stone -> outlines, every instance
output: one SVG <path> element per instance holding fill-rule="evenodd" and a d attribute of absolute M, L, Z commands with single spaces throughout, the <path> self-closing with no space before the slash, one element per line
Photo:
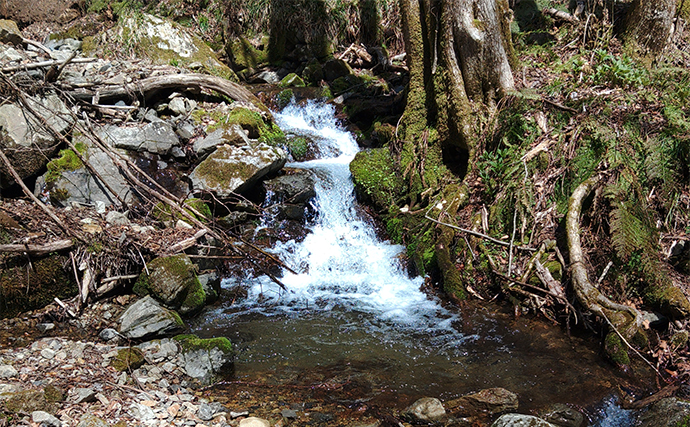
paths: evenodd
<path fill-rule="evenodd" d="M 48 172 L 37 180 L 35 188 L 35 194 L 48 193 L 51 201 L 58 206 L 66 207 L 76 203 L 85 205 L 100 204 L 111 206 L 119 204 L 117 197 L 95 176 L 70 152 L 64 153 L 62 159 L 48 163 Z M 76 134 L 74 142 L 77 147 L 84 147 L 83 155 L 89 163 L 117 195 L 121 199 L 130 204 L 135 200 L 135 196 L 128 183 L 108 154 L 93 144 L 87 138 Z M 119 154 L 126 155 L 125 151 Z M 71 161 L 68 156 L 72 156 Z"/>
<path fill-rule="evenodd" d="M 271 194 L 271 200 L 280 203 L 305 204 L 316 196 L 315 187 L 315 180 L 313 171 L 302 169 L 287 169 L 287 174 L 263 181 L 263 186 L 266 192 Z"/>
<path fill-rule="evenodd" d="M 290 73 L 283 78 L 280 82 L 280 87 L 304 87 L 306 86 L 304 81 L 301 77 L 294 73 Z"/>
<path fill-rule="evenodd" d="M 147 264 L 147 269 L 143 271 L 134 286 L 133 291 L 139 295 L 151 295 L 168 307 L 177 310 L 184 315 L 192 314 L 201 310 L 206 302 L 206 296 L 203 288 L 197 277 L 194 265 L 187 254 L 181 254 L 173 256 L 157 258 Z"/>
<path fill-rule="evenodd" d="M 90 413 L 86 413 L 80 417 L 77 427 L 107 427 L 110 425 L 106 421 Z"/>
<path fill-rule="evenodd" d="M 24 60 L 26 58 L 20 52 L 13 48 L 9 46 L 0 45 L 0 61 L 5 64 L 12 62 L 19 62 Z M 28 77 L 28 72 L 27 75 Z"/>
<path fill-rule="evenodd" d="M 54 358 L 56 353 L 56 351 L 52 349 L 48 348 L 44 348 L 46 349 L 41 350 L 41 357 L 43 357 L 45 359 L 50 360 Z"/>
<path fill-rule="evenodd" d="M 45 333 L 46 332 L 54 329 L 55 328 L 55 324 L 53 323 L 41 323 L 36 326 L 37 330 L 41 333 Z"/>
<path fill-rule="evenodd" d="M 59 145 L 52 134 L 46 128 L 41 121 L 29 114 L 25 114 L 21 107 L 15 103 L 6 103 L 0 106 L 0 147 L 5 153 L 21 178 L 26 178 L 36 174 L 45 168 L 49 159 L 56 153 Z M 64 134 L 70 129 L 74 122 L 71 112 L 55 93 L 44 97 L 27 95 L 27 103 L 51 126 L 59 133 Z M 4 165 L 0 169 L 0 188 L 6 188 L 14 179 L 7 174 Z"/>
<path fill-rule="evenodd" d="M 261 82 L 269 84 L 277 84 L 280 82 L 280 78 L 278 74 L 274 71 L 269 70 L 265 70 L 252 77 L 251 83 L 261 83 Z"/>
<path fill-rule="evenodd" d="M 338 78 L 347 76 L 353 74 L 351 67 L 344 61 L 340 59 L 332 59 L 323 64 L 323 71 L 325 79 L 329 81 L 332 81 Z"/>
<path fill-rule="evenodd" d="M 184 328 L 184 324 L 179 316 L 174 312 L 163 307 L 150 296 L 146 296 L 128 307 L 121 317 L 120 333 L 126 337 L 132 339 L 140 339 L 161 336 L 171 335 L 179 332 Z"/>
<path fill-rule="evenodd" d="M 285 409 L 281 411 L 281 416 L 288 419 L 295 419 L 298 417 L 297 412 L 296 410 L 292 409 Z"/>
<path fill-rule="evenodd" d="M 265 142 L 241 147 L 225 145 L 219 147 L 207 158 L 196 167 L 189 177 L 192 183 L 193 192 L 211 192 L 222 201 L 234 198 L 236 193 L 241 193 L 252 188 L 258 181 L 266 175 L 280 170 L 287 160 L 287 154 L 281 148 L 268 146 Z"/>
<path fill-rule="evenodd" d="M 22 45 L 23 41 L 23 37 L 16 23 L 12 20 L 0 19 L 0 42 L 7 44 Z"/>
<path fill-rule="evenodd" d="M 5 365 L 0 365 L 0 378 L 3 379 L 7 379 L 15 377 L 18 375 L 18 371 L 11 365 L 3 364 Z"/>
<path fill-rule="evenodd" d="M 200 403 L 198 410 L 197 415 L 201 420 L 205 421 L 209 421 L 213 419 L 216 414 L 223 412 L 227 412 L 227 409 L 221 404 L 217 402 L 211 403 Z"/>
<path fill-rule="evenodd" d="M 99 334 L 99 338 L 107 342 L 119 336 L 118 332 L 114 329 L 110 328 L 104 328 Z"/>
<path fill-rule="evenodd" d="M 174 338 L 179 342 L 182 349 L 180 353 L 183 364 L 187 375 L 198 380 L 203 384 L 210 384 L 217 375 L 224 373 L 230 369 L 234 360 L 234 353 L 231 342 L 226 338 L 222 337 L 206 339 L 201 339 L 193 335 L 182 335 Z"/>
<path fill-rule="evenodd" d="M 519 414 L 505 414 L 496 420 L 490 427 L 557 427 L 557 426 L 535 416 Z"/>
<path fill-rule="evenodd" d="M 204 159 L 214 151 L 215 151 L 218 146 L 225 144 L 240 146 L 245 146 L 251 144 L 246 132 L 237 123 L 229 126 L 219 128 L 212 132 L 204 138 L 195 141 L 193 147 L 194 151 L 200 159 Z"/>
<path fill-rule="evenodd" d="M 124 213 L 112 210 L 108 212 L 106 216 L 106 222 L 111 225 L 116 226 L 125 226 L 129 225 L 130 221 L 127 217 L 127 212 Z"/>
<path fill-rule="evenodd" d="M 675 397 L 661 399 L 650 406 L 647 411 L 640 415 L 637 426 L 640 427 L 674 427 L 684 425 L 683 422 L 690 419 L 690 402 L 684 401 Z"/>
<path fill-rule="evenodd" d="M 60 420 L 54 416 L 46 412 L 42 411 L 33 411 L 31 414 L 32 420 L 33 422 L 42 426 L 61 427 L 62 424 Z"/>
<path fill-rule="evenodd" d="M 212 304 L 219 299 L 221 289 L 221 278 L 215 271 L 213 272 L 198 275 L 198 278 L 206 295 L 206 304 Z"/>
<path fill-rule="evenodd" d="M 187 141 L 194 137 L 196 131 L 195 126 L 185 120 L 177 125 L 176 132 L 179 137 L 183 140 Z"/>
<path fill-rule="evenodd" d="M 518 399 L 516 394 L 502 388 L 490 388 L 446 402 L 446 406 L 453 414 L 470 415 L 475 415 L 481 413 L 486 413 L 493 414 L 511 410 L 516 410 L 518 407 Z"/>
<path fill-rule="evenodd" d="M 169 123 L 160 121 L 146 124 L 142 127 L 121 127 L 110 125 L 100 129 L 98 133 L 105 142 L 114 147 L 129 150 L 141 152 L 147 152 L 162 155 L 169 155 L 173 147 L 179 145 L 179 139 Z"/>
<path fill-rule="evenodd" d="M 172 99 L 168 104 L 168 108 L 176 115 L 183 115 L 187 113 L 187 110 L 185 100 L 183 97 L 176 97 Z"/>
<path fill-rule="evenodd" d="M 445 416 L 446 412 L 440 400 L 435 398 L 427 397 L 416 400 L 412 405 L 403 411 L 403 415 L 410 419 L 412 422 L 425 423 L 438 421 Z"/>
<path fill-rule="evenodd" d="M 538 413 L 539 417 L 547 421 L 560 427 L 581 427 L 585 424 L 585 419 L 582 413 L 563 404 L 554 404 Z"/>
<path fill-rule="evenodd" d="M 128 413 L 133 417 L 139 421 L 144 422 L 153 420 L 157 418 L 153 410 L 149 407 L 145 405 L 138 403 L 133 403 L 129 408 Z"/>
<path fill-rule="evenodd" d="M 82 403 L 93 402 L 97 400 L 96 396 L 96 392 L 91 388 L 74 388 L 72 392 L 71 400 L 77 404 Z"/>
<path fill-rule="evenodd" d="M 270 427 L 270 422 L 264 419 L 263 419 L 256 417 L 247 417 L 239 422 L 239 427 Z"/>

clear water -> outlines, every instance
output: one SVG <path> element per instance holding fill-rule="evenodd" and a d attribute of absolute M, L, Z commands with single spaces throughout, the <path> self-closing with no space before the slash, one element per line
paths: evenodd
<path fill-rule="evenodd" d="M 350 378 L 357 377 L 371 385 L 370 395 L 391 395 L 400 405 L 423 395 L 449 399 L 487 387 L 503 387 L 519 394 L 522 412 L 554 403 L 596 407 L 599 426 L 626 426 L 625 416 L 615 413 L 617 406 L 612 403 L 610 410 L 597 405 L 620 383 L 628 380 L 619 377 L 598 355 L 598 349 L 574 337 L 569 337 L 555 326 L 514 317 L 495 308 L 467 306 L 462 309 L 444 306 L 441 301 L 422 290 L 423 278 L 409 278 L 398 260 L 403 247 L 378 240 L 373 226 L 358 213 L 348 166 L 358 150 L 356 142 L 337 122 L 332 106 L 310 102 L 304 106 L 291 105 L 274 117 L 285 132 L 307 135 L 319 141 L 322 158 L 289 166 L 313 170 L 318 178 L 315 202 L 318 214 L 304 240 L 276 244 L 272 251 L 299 274 L 285 272 L 281 280 L 288 287 L 286 292 L 266 278 L 227 279 L 223 285 L 229 288 L 240 286 L 248 290 L 247 296 L 230 302 L 202 317 L 195 332 L 203 336 L 228 336 L 235 342 L 238 354 L 234 369 L 236 377 L 248 380 L 269 377 L 279 383 L 315 380 L 310 374 L 319 371 Z"/>

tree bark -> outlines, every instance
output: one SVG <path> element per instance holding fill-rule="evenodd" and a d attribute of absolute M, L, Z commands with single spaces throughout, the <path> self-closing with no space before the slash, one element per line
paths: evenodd
<path fill-rule="evenodd" d="M 666 46 L 671 35 L 676 8 L 676 0 L 634 0 L 631 7 L 626 16 L 625 27 L 625 39 L 629 42 L 633 42 L 654 55 L 660 53 Z"/>

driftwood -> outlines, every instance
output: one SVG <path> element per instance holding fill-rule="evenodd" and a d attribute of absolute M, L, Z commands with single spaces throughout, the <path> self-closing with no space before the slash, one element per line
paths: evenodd
<path fill-rule="evenodd" d="M 3 72 L 12 72 L 40 68 L 55 66 L 59 66 L 63 64 L 72 63 L 89 63 L 97 60 L 94 58 L 73 58 L 69 61 L 59 60 L 51 60 L 19 65 L 5 67 L 0 70 Z"/>
<path fill-rule="evenodd" d="M 547 15 L 551 16 L 554 18 L 562 20 L 574 24 L 581 22 L 576 16 L 566 12 L 553 8 L 545 8 L 542 12 Z"/>
<path fill-rule="evenodd" d="M 0 253 L 26 253 L 30 255 L 38 256 L 48 254 L 48 253 L 60 251 L 72 248 L 74 245 L 72 241 L 73 240 L 65 239 L 41 245 L 31 244 L 10 244 L 0 245 Z"/>
<path fill-rule="evenodd" d="M 181 252 L 195 245 L 197 240 L 209 232 L 205 229 L 201 229 L 193 236 L 189 238 L 183 240 L 171 246 L 166 252 L 172 254 L 176 253 Z"/>
<path fill-rule="evenodd" d="M 237 101 L 249 103 L 259 107 L 264 114 L 270 115 L 270 111 L 248 90 L 241 85 L 219 77 L 200 74 L 176 74 L 151 77 L 137 81 L 127 85 L 119 86 L 105 85 L 90 89 L 80 88 L 69 91 L 70 96 L 89 103 L 96 95 L 100 101 L 111 101 L 123 98 L 127 98 L 138 95 L 143 98 L 147 98 L 158 91 L 171 89 L 199 91 L 204 90 L 213 91 Z"/>

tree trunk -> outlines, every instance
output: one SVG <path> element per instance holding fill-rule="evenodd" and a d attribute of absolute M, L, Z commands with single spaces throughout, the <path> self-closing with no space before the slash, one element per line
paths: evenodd
<path fill-rule="evenodd" d="M 676 8 L 676 0 L 634 0 L 631 7 L 626 16 L 625 29 L 625 39 L 638 45 L 652 54 L 658 54 L 665 48 L 671 35 Z"/>

